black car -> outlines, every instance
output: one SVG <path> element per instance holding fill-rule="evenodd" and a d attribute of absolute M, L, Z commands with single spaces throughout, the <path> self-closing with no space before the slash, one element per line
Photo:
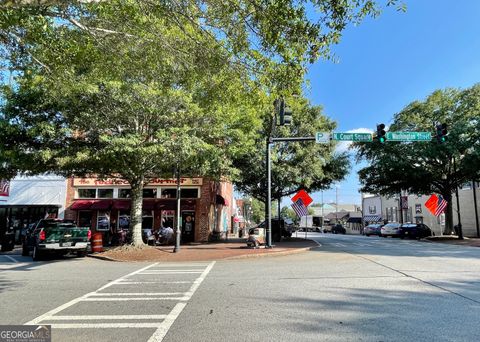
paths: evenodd
<path fill-rule="evenodd" d="M 337 224 L 332 227 L 332 233 L 335 234 L 346 234 L 346 230 L 341 224 Z"/>
<path fill-rule="evenodd" d="M 400 238 L 418 238 L 418 239 L 430 236 L 432 236 L 432 232 L 430 228 L 424 224 L 422 223 L 405 223 L 407 224 L 402 224 L 400 228 L 400 235 L 399 233 Z"/>

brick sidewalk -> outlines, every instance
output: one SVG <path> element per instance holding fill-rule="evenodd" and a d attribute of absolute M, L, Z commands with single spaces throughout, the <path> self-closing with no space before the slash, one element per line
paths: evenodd
<path fill-rule="evenodd" d="M 236 239 L 225 242 L 181 245 L 180 251 L 173 254 L 173 246 L 152 246 L 141 249 L 129 248 L 116 248 L 110 249 L 104 252 L 90 255 L 92 257 L 115 261 L 165 261 L 169 262 L 180 261 L 199 261 L 256 257 L 282 255 L 298 253 L 308 250 L 314 247 L 318 246 L 314 241 L 297 238 L 290 239 L 275 244 L 274 248 L 268 249 L 262 247 L 255 249 L 246 247 L 245 239 Z"/>

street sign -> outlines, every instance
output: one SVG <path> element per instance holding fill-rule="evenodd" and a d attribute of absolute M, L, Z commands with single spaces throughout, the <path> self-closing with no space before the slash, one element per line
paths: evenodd
<path fill-rule="evenodd" d="M 301 189 L 303 190 L 299 190 L 295 196 L 291 199 L 293 203 L 294 202 L 295 202 L 299 199 L 301 199 L 304 205 L 306 206 L 310 205 L 313 201 L 313 200 L 308 194 L 305 190 Z"/>
<path fill-rule="evenodd" d="M 368 142 L 373 140 L 372 135 L 371 133 L 333 133 L 333 140 L 344 141 L 353 141 Z"/>
<path fill-rule="evenodd" d="M 388 132 L 387 131 L 386 136 L 387 141 L 431 141 L 431 133 L 429 132 Z"/>
<path fill-rule="evenodd" d="M 316 139 L 316 143 L 329 143 L 331 139 L 330 133 L 326 132 L 316 132 L 315 139 Z"/>

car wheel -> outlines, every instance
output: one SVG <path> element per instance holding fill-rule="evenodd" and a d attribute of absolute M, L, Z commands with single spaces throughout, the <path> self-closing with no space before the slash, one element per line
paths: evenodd
<path fill-rule="evenodd" d="M 34 246 L 32 257 L 33 261 L 37 261 L 41 260 L 41 256 L 42 256 L 40 251 L 38 250 L 37 246 Z"/>
<path fill-rule="evenodd" d="M 382 237 L 387 238 L 387 235 L 381 235 Z"/>
<path fill-rule="evenodd" d="M 257 248 L 259 248 L 259 242 L 258 241 L 254 241 L 253 247 L 256 249 Z"/>
<path fill-rule="evenodd" d="M 85 251 L 77 251 L 76 255 L 78 256 L 76 257 L 82 258 L 86 256 L 87 252 Z"/>
<path fill-rule="evenodd" d="M 24 244 L 22 244 L 22 256 L 29 256 L 29 253 L 28 246 L 27 246 Z"/>

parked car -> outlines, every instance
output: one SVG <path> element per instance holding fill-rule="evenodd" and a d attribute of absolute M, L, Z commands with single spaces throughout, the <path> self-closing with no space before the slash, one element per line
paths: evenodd
<path fill-rule="evenodd" d="M 0 233 L 0 251 L 4 252 L 13 250 L 14 248 L 15 242 L 14 244 L 15 237 L 13 229 L 9 229 L 3 234 Z"/>
<path fill-rule="evenodd" d="M 346 230 L 341 224 L 337 224 L 333 226 L 332 231 L 333 234 L 346 234 Z"/>
<path fill-rule="evenodd" d="M 67 221 L 56 219 L 44 219 L 37 222 L 35 226 L 28 231 L 22 246 L 22 256 L 28 256 L 32 250 L 32 257 L 35 261 L 40 259 L 47 254 L 51 254 L 64 255 L 68 253 L 75 252 L 77 256 L 84 257 L 87 253 L 88 247 L 88 243 L 91 237 L 91 230 L 87 227 L 78 227 L 71 221 Z"/>
<path fill-rule="evenodd" d="M 400 234 L 401 239 L 408 237 L 413 238 L 422 238 L 427 237 L 432 235 L 432 232 L 430 228 L 426 225 L 422 223 L 414 224 L 416 223 L 407 223 L 401 225 Z"/>
<path fill-rule="evenodd" d="M 381 226 L 381 234 L 380 236 L 386 237 L 390 236 L 392 237 L 396 237 L 400 236 L 400 230 L 401 224 L 394 222 L 393 222 L 385 224 L 382 228 Z"/>
<path fill-rule="evenodd" d="M 335 224 L 328 224 L 322 227 L 324 233 L 332 233 L 332 232 L 334 225 Z"/>
<path fill-rule="evenodd" d="M 367 237 L 371 235 L 376 235 L 381 236 L 381 229 L 383 225 L 381 224 L 370 224 L 365 227 L 363 232 Z"/>
<path fill-rule="evenodd" d="M 248 234 L 249 234 L 246 243 L 248 247 L 252 247 L 257 248 L 261 245 L 264 245 L 266 241 L 266 228 L 256 227 L 254 228 L 250 228 Z"/>

